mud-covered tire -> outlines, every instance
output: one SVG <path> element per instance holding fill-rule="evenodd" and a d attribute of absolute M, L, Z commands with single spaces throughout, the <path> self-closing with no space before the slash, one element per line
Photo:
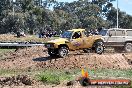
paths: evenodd
<path fill-rule="evenodd" d="M 57 55 L 57 51 L 52 49 L 48 49 L 48 54 L 52 57 Z"/>
<path fill-rule="evenodd" d="M 103 42 L 96 42 L 95 48 L 95 52 L 98 54 L 102 54 L 104 51 L 104 46 Z"/>
<path fill-rule="evenodd" d="M 69 49 L 67 47 L 63 46 L 59 48 L 58 53 L 59 57 L 62 57 L 63 58 L 67 56 L 69 52 Z"/>
<path fill-rule="evenodd" d="M 132 43 L 126 43 L 124 47 L 125 51 L 125 52 L 129 53 L 132 52 Z"/>

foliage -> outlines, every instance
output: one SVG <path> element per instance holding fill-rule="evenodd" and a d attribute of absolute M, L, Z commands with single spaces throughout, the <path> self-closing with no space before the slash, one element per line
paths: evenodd
<path fill-rule="evenodd" d="M 52 27 L 51 28 L 56 30 L 57 31 L 62 30 L 62 31 L 74 28 L 80 28 L 93 29 L 103 27 L 107 27 L 105 28 L 111 27 L 115 27 L 116 25 L 116 9 L 113 7 L 112 2 L 116 0 L 81 0 L 70 2 L 71 3 L 65 2 L 58 2 L 55 0 L 16 0 L 14 3 L 14 0 L 1 0 L 0 3 L 0 32 L 1 34 L 11 32 L 24 31 L 31 34 L 40 32 L 40 31 L 44 30 L 48 27 Z M 132 28 L 132 16 L 127 14 L 126 13 L 119 10 L 119 27 L 124 28 Z M 13 13 L 13 9 L 14 7 L 14 11 Z"/>
<path fill-rule="evenodd" d="M 132 16 L 125 13 L 126 12 L 121 12 L 119 9 L 119 27 L 122 28 L 132 28 Z M 110 21 L 110 27 L 115 27 L 116 25 L 117 18 L 116 20 L 117 16 L 116 12 L 117 12 L 115 8 L 112 8 L 111 11 L 108 12 L 107 16 L 107 20 Z"/>
<path fill-rule="evenodd" d="M 59 77 L 60 76 L 50 73 L 46 74 L 40 75 L 40 81 L 44 82 L 45 83 L 58 84 L 60 84 Z"/>
<path fill-rule="evenodd" d="M 68 74 L 64 71 L 58 72 L 54 70 L 45 70 L 47 71 L 41 72 L 41 73 L 37 75 L 38 80 L 42 81 L 43 83 L 56 84 L 60 84 L 60 82 L 64 81 L 68 81 L 73 80 L 73 79 L 72 75 L 74 75 L 70 73 Z M 53 72 L 54 71 L 54 74 Z"/>

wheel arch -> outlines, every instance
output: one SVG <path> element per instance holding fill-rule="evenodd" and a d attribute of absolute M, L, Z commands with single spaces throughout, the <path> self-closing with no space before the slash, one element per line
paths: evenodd
<path fill-rule="evenodd" d="M 103 43 L 105 42 L 101 39 L 97 39 L 96 42 L 95 40 L 92 47 L 94 48 L 95 47 L 97 42 L 103 42 Z"/>
<path fill-rule="evenodd" d="M 67 47 L 69 49 L 68 45 L 64 44 L 60 44 L 58 47 L 58 48 L 63 47 Z"/>
<path fill-rule="evenodd" d="M 125 44 L 128 43 L 132 43 L 132 41 L 126 41 Z"/>
<path fill-rule="evenodd" d="M 100 42 L 105 42 L 101 39 L 97 39 L 95 42 L 102 41 Z"/>

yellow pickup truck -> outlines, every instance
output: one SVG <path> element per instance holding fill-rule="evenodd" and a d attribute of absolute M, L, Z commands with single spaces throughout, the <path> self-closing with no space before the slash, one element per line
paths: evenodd
<path fill-rule="evenodd" d="M 69 51 L 80 50 L 81 48 L 84 52 L 88 52 L 89 49 L 94 49 L 96 53 L 101 54 L 102 54 L 104 50 L 104 46 L 103 42 L 102 37 L 101 35 L 90 35 L 86 33 L 85 29 L 71 29 L 73 30 L 68 30 L 63 33 L 60 37 L 60 38 L 48 41 L 45 45 L 45 46 L 48 50 L 48 54 L 51 56 L 59 55 L 60 57 L 64 57 L 68 55 Z"/>

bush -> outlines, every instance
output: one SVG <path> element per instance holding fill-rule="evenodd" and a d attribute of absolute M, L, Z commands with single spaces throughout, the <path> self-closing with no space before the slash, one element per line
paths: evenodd
<path fill-rule="evenodd" d="M 63 71 L 55 70 L 57 71 L 53 70 L 47 70 L 45 71 L 44 71 L 38 75 L 36 75 L 36 76 L 38 80 L 44 82 L 42 83 L 51 84 L 59 84 L 64 81 L 70 81 L 74 79 L 73 75 L 74 74 L 69 72 L 69 73 L 66 71 L 67 72 Z"/>
<path fill-rule="evenodd" d="M 56 84 L 60 84 L 59 76 L 55 74 L 49 73 L 45 74 L 47 73 L 44 73 L 39 75 L 39 80 L 43 82 L 43 83 Z"/>

